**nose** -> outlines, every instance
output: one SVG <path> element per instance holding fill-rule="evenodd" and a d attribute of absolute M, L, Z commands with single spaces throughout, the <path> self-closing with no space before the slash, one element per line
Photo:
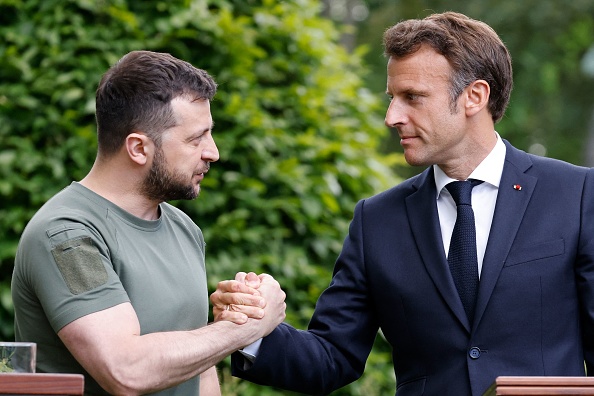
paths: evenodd
<path fill-rule="evenodd" d="M 391 100 L 386 113 L 385 120 L 385 125 L 391 128 L 395 128 L 402 125 L 406 123 L 406 116 L 403 110 L 402 106 L 400 106 L 395 98 Z"/>
<path fill-rule="evenodd" d="M 219 152 L 216 144 L 212 136 L 210 136 L 208 141 L 205 147 L 202 151 L 202 158 L 204 161 L 211 162 L 215 162 L 219 160 Z"/>

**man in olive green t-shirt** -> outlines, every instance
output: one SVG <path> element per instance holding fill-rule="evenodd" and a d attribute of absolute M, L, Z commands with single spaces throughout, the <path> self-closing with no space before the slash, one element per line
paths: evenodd
<path fill-rule="evenodd" d="M 165 201 L 196 198 L 211 162 L 218 161 L 219 153 L 212 136 L 213 123 L 209 104 L 216 91 L 216 84 L 206 72 L 167 54 L 133 50 L 103 75 L 96 94 L 98 145 L 97 158 L 89 174 L 79 182 L 74 182 L 47 202 L 27 225 L 18 247 L 12 283 L 16 340 L 36 342 L 38 347 L 37 369 L 41 372 L 84 373 L 86 394 L 135 394 L 160 392 L 167 395 L 221 395 L 214 365 L 226 356 L 267 334 L 284 319 L 284 294 L 272 276 L 262 276 L 263 282 L 257 290 L 242 285 L 254 306 L 253 312 L 224 312 L 227 320 L 207 326 L 208 304 L 203 235 L 191 219 Z"/>

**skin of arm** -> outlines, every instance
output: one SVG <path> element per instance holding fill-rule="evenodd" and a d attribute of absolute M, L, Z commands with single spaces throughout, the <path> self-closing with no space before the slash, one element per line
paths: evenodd
<path fill-rule="evenodd" d="M 270 333 L 285 317 L 285 294 L 280 288 L 279 284 L 271 278 L 260 285 L 257 296 L 246 286 L 238 289 L 251 296 L 250 302 L 255 304 L 250 311 L 262 319 L 248 319 L 244 313 L 237 313 L 243 324 L 239 325 L 231 321 L 221 321 L 195 330 L 155 333 L 140 335 L 140 324 L 131 303 L 125 303 L 80 318 L 67 325 L 58 332 L 59 337 L 77 360 L 106 391 L 113 394 L 140 394 L 156 392 L 176 385 L 204 372 L 235 351 Z"/>
<path fill-rule="evenodd" d="M 200 396 L 221 396 L 221 393 L 219 381 L 217 374 L 216 368 L 214 366 L 204 372 L 200 376 Z"/>

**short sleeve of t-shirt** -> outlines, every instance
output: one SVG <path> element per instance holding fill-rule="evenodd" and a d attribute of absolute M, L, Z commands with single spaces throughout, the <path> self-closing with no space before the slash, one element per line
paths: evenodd
<path fill-rule="evenodd" d="M 25 263 L 22 274 L 41 302 L 46 316 L 56 333 L 67 324 L 83 316 L 129 301 L 128 297 L 110 262 L 109 251 L 102 238 L 84 224 L 64 220 L 60 222 L 39 223 L 38 227 L 46 225 L 47 229 L 29 230 L 28 235 L 39 240 L 25 244 L 29 247 L 26 252 L 19 252 L 27 257 L 21 257 L 21 263 Z"/>

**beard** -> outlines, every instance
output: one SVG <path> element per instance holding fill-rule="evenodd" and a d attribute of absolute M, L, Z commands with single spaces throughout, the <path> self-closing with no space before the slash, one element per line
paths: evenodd
<path fill-rule="evenodd" d="M 146 197 L 152 200 L 162 202 L 174 200 L 193 200 L 198 196 L 199 192 L 192 183 L 191 176 L 189 179 L 179 171 L 171 171 L 167 169 L 167 163 L 165 159 L 164 154 L 161 148 L 157 148 L 155 152 L 155 156 L 148 175 L 143 181 L 141 185 L 141 193 Z"/>

